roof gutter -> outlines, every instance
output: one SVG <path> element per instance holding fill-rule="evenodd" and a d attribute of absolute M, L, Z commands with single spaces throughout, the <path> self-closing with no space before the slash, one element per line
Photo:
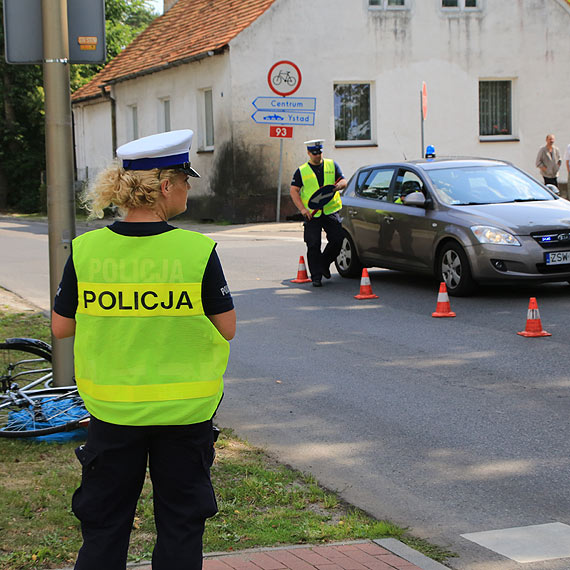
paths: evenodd
<path fill-rule="evenodd" d="M 101 92 L 96 94 L 86 96 L 77 98 L 73 98 L 73 94 L 71 97 L 71 102 L 72 104 L 76 104 L 85 102 L 98 99 L 101 98 L 107 98 L 107 96 L 103 91 L 103 84 L 99 87 L 101 88 Z"/>
<path fill-rule="evenodd" d="M 182 65 L 199 61 L 215 55 L 221 54 L 229 48 L 228 43 L 218 48 L 197 54 L 178 60 L 125 75 L 112 79 L 103 82 L 102 87 L 133 79 Z"/>

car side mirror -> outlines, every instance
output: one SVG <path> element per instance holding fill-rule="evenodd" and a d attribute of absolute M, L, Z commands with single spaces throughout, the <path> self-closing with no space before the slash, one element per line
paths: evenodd
<path fill-rule="evenodd" d="M 409 194 L 402 199 L 403 204 L 410 206 L 421 207 L 425 207 L 426 201 L 424 194 L 420 191 L 416 191 Z"/>
<path fill-rule="evenodd" d="M 552 184 L 547 184 L 546 187 L 557 196 L 561 195 L 560 194 L 560 192 L 559 188 Z"/>

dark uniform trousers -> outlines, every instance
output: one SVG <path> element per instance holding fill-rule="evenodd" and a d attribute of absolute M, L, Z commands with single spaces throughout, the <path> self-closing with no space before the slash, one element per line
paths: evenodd
<path fill-rule="evenodd" d="M 157 570 L 198 570 L 202 568 L 202 538 L 206 519 L 217 513 L 217 505 L 210 477 L 210 468 L 214 458 L 212 421 L 182 426 L 123 426 L 107 423 L 92 417 L 88 431 L 87 442 L 75 451 L 82 466 L 82 482 L 72 499 L 72 509 L 81 523 L 83 542 L 75 566 L 76 570 L 125 570 L 129 540 L 137 503 L 144 481 L 148 462 L 153 488 L 154 512 L 157 536 L 152 558 L 152 569 Z"/>
<path fill-rule="evenodd" d="M 342 245 L 344 234 L 341 223 L 342 219 L 339 213 L 337 212 L 327 215 L 323 214 L 304 223 L 304 240 L 307 246 L 307 260 L 311 277 L 313 280 L 322 278 L 323 270 L 328 269 L 330 265 L 336 258 L 340 252 Z M 328 243 L 321 253 L 321 239 L 322 229 L 326 234 Z"/>

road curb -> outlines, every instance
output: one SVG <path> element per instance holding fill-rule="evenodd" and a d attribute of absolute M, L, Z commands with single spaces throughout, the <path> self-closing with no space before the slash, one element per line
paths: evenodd
<path fill-rule="evenodd" d="M 402 559 L 413 564 L 418 568 L 422 570 L 448 570 L 450 569 L 411 548 L 396 539 L 391 538 L 370 540 L 366 539 L 360 539 L 336 542 L 319 545 L 319 547 L 328 546 L 342 546 L 356 544 L 361 544 L 373 542 Z M 211 559 L 215 559 L 224 560 L 224 558 L 261 553 L 272 551 L 293 551 L 297 549 L 305 550 L 309 548 L 313 548 L 318 545 L 286 545 L 275 547 L 262 547 L 247 549 L 239 551 L 229 551 L 204 553 L 204 561 Z M 151 570 L 151 563 L 147 561 L 131 563 L 127 564 L 128 570 Z M 59 570 L 72 570 L 72 568 L 63 568 Z"/>
<path fill-rule="evenodd" d="M 396 539 L 392 538 L 387 538 L 383 539 L 374 539 L 373 542 L 417 566 L 423 570 L 449 570 L 449 568 L 415 550 Z"/>

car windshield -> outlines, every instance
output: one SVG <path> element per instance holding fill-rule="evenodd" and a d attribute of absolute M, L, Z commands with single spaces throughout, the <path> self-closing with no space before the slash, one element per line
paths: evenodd
<path fill-rule="evenodd" d="M 431 180 L 437 196 L 443 202 L 450 205 L 469 205 L 535 201 L 554 200 L 554 196 L 527 175 L 508 165 L 497 165 L 495 166 L 476 166 L 449 168 L 429 170 L 427 174 Z"/>

